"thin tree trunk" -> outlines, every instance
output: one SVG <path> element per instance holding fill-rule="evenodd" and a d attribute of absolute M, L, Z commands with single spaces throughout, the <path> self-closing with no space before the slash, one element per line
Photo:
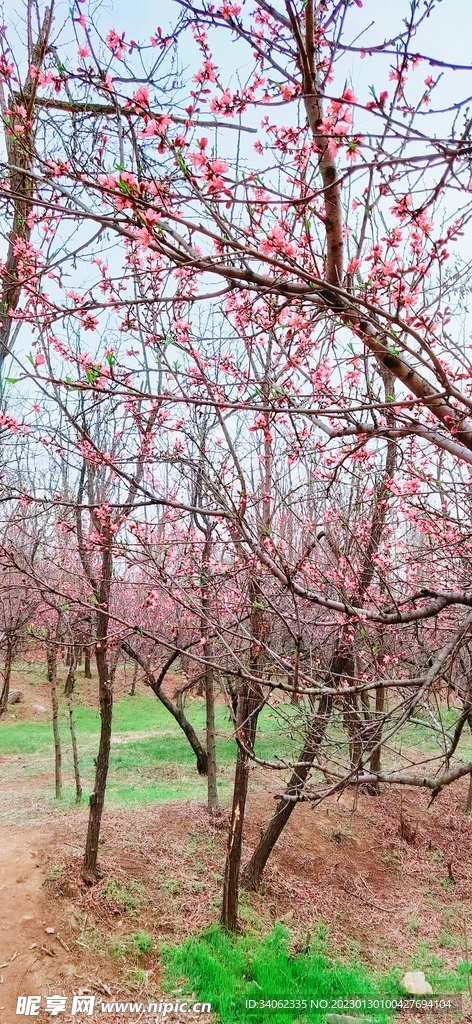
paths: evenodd
<path fill-rule="evenodd" d="M 242 885 L 245 889 L 254 891 L 259 888 L 262 873 L 273 849 L 288 821 L 296 805 L 296 801 L 282 797 L 279 802 L 275 812 L 242 874 Z M 333 700 L 332 696 L 322 696 L 319 701 L 317 711 L 312 722 L 303 748 L 300 755 L 299 764 L 294 767 L 291 777 L 287 786 L 287 796 L 294 796 L 302 790 L 310 771 L 317 752 L 324 737 L 332 708 Z"/>
<path fill-rule="evenodd" d="M 101 724 L 98 757 L 97 755 L 94 789 L 89 799 L 89 820 L 82 871 L 82 878 L 87 884 L 92 885 L 98 881 L 97 864 L 99 839 L 104 803 L 111 745 L 113 705 L 112 687 L 109 675 L 109 667 L 106 649 L 97 646 L 96 659 L 99 682 L 99 700 Z"/>
<path fill-rule="evenodd" d="M 250 765 L 250 756 L 238 745 L 234 784 L 232 809 L 225 868 L 221 922 L 224 928 L 233 932 L 237 930 L 239 882 L 244 824 Z M 253 749 L 257 727 L 257 720 L 261 704 L 260 696 L 254 697 L 252 691 L 252 684 L 244 682 L 244 691 L 238 698 L 237 732 L 242 739 L 245 747 Z"/>
<path fill-rule="evenodd" d="M 237 931 L 238 899 L 245 812 L 247 799 L 250 765 L 249 751 L 253 750 L 256 736 L 258 716 L 263 703 L 263 694 L 260 686 L 255 686 L 253 682 L 244 680 L 241 692 L 238 696 L 236 723 L 237 736 L 239 740 L 236 763 L 231 817 L 225 866 L 221 920 L 223 927 L 232 932 Z M 260 666 L 262 649 L 263 615 L 259 589 L 254 581 L 250 581 L 251 619 L 251 641 L 250 664 L 251 676 L 257 675 Z"/>
<path fill-rule="evenodd" d="M 50 684 L 52 709 L 52 723 L 54 740 L 55 762 L 55 793 L 56 799 L 60 799 L 62 792 L 62 759 L 61 744 L 58 720 L 57 666 L 57 652 L 55 644 L 49 642 L 46 647 L 48 680 Z"/>
<path fill-rule="evenodd" d="M 465 813 L 471 813 L 472 809 L 472 773 L 469 779 L 469 784 L 465 808 Z M 467 720 L 469 728 L 472 733 L 472 713 L 469 708 L 470 700 L 470 695 L 468 695 L 467 700 L 467 705 L 464 701 L 466 707 L 467 715 Z"/>
<path fill-rule="evenodd" d="M 210 561 L 212 548 L 211 529 L 205 534 L 205 542 L 202 555 L 201 590 L 202 594 L 201 603 L 201 618 L 200 622 L 201 636 L 205 638 L 203 653 L 205 660 L 204 678 L 205 682 L 206 718 L 206 743 L 208 763 L 207 768 L 207 801 L 208 811 L 211 817 L 217 817 L 220 813 L 217 788 L 216 739 L 215 722 L 214 677 L 211 661 L 211 646 L 209 640 L 209 621 L 211 600 L 209 585 Z"/>
<path fill-rule="evenodd" d="M 92 678 L 91 662 L 91 652 L 90 647 L 88 644 L 84 649 L 84 676 L 87 680 Z"/>
<path fill-rule="evenodd" d="M 2 692 L 0 696 L 0 717 L 7 709 L 9 696 L 13 658 L 13 639 L 10 634 L 6 634 L 6 644 Z"/>
<path fill-rule="evenodd" d="M 246 889 L 255 890 L 259 887 L 261 876 L 268 859 L 276 843 L 295 808 L 297 801 L 287 800 L 282 797 L 275 813 L 270 821 L 242 875 L 242 884 Z M 320 699 L 299 758 L 299 763 L 294 769 L 287 788 L 287 795 L 295 795 L 302 790 L 310 772 L 317 752 L 323 740 L 333 706 L 333 697 L 324 695 Z M 342 651 L 342 636 L 330 660 L 329 675 L 333 683 L 337 685 L 351 655 Z"/>
<path fill-rule="evenodd" d="M 132 648 L 128 641 L 122 641 L 121 646 L 123 651 L 136 661 L 144 671 L 149 685 L 158 699 L 169 712 L 183 731 L 197 758 L 197 770 L 200 775 L 207 775 L 208 769 L 208 756 L 195 731 L 186 718 L 184 713 L 161 689 L 162 683 L 168 670 L 178 656 L 178 651 L 172 652 L 157 677 L 153 673 L 145 658 Z"/>
<path fill-rule="evenodd" d="M 375 712 L 376 724 L 372 734 L 371 741 L 374 745 L 379 744 L 372 754 L 370 761 L 370 771 L 378 774 L 381 770 L 381 745 L 383 726 L 383 716 L 385 708 L 385 687 L 381 685 L 377 687 L 375 697 Z M 376 789 L 378 789 L 378 784 L 374 784 Z"/>
<path fill-rule="evenodd" d="M 78 754 L 78 750 L 75 726 L 74 711 L 74 704 L 73 693 L 70 693 L 67 698 L 68 702 L 69 718 L 69 724 L 71 736 L 75 785 L 76 795 L 76 803 L 79 804 L 82 798 L 82 789 Z"/>
<path fill-rule="evenodd" d="M 216 739 L 215 716 L 214 683 L 213 668 L 207 664 L 205 672 L 206 716 L 206 735 L 208 762 L 208 811 L 211 817 L 219 817 L 220 811 L 218 799 L 217 784 Z"/>
<path fill-rule="evenodd" d="M 97 641 L 95 649 L 96 661 L 99 684 L 99 700 L 101 727 L 94 785 L 94 790 L 89 799 L 89 819 L 82 871 L 82 879 L 91 886 L 98 881 L 97 863 L 99 839 L 105 796 L 111 745 L 113 706 L 113 698 L 112 675 L 110 670 L 108 644 L 109 610 L 112 564 L 111 538 L 109 534 L 104 541 L 104 547 L 102 553 L 101 578 L 98 590 L 97 633 Z"/>
<path fill-rule="evenodd" d="M 76 736 L 74 714 L 74 692 L 77 666 L 80 649 L 74 646 L 74 655 L 71 661 L 66 680 L 64 691 L 67 698 L 69 715 L 69 725 L 71 736 L 72 752 L 76 794 L 76 804 L 81 803 L 82 791 L 79 766 L 77 741 Z"/>
<path fill-rule="evenodd" d="M 133 673 L 131 685 L 131 688 L 129 692 L 129 696 L 136 696 L 136 690 L 138 670 L 139 667 L 136 661 L 133 668 Z"/>

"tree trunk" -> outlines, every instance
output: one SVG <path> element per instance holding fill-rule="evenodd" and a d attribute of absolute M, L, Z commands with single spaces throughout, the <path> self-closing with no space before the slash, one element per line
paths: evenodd
<path fill-rule="evenodd" d="M 209 626 L 211 607 L 210 584 L 210 561 L 212 548 L 211 529 L 205 534 L 205 542 L 202 554 L 201 581 L 201 617 L 200 622 L 201 636 L 205 638 L 205 642 L 203 646 L 203 654 L 205 661 L 204 673 L 206 712 L 206 744 L 208 761 L 207 766 L 207 803 L 209 815 L 213 817 L 219 816 L 220 812 L 218 800 L 217 783 L 216 744 L 215 719 L 214 682 L 213 668 L 210 663 L 211 657 L 211 646 L 209 640 Z"/>
<path fill-rule="evenodd" d="M 377 687 L 375 697 L 375 714 L 376 724 L 372 734 L 371 742 L 375 745 L 379 744 L 373 752 L 370 759 L 370 771 L 378 774 L 381 770 L 381 754 L 382 746 L 381 746 L 383 726 L 383 716 L 385 708 L 385 687 L 381 685 Z M 375 790 L 378 790 L 378 783 L 374 783 Z"/>
<path fill-rule="evenodd" d="M 467 796 L 465 809 L 465 813 L 470 813 L 472 810 L 472 772 L 469 778 L 469 783 Z"/>
<path fill-rule="evenodd" d="M 57 668 L 57 652 L 55 644 L 49 642 L 46 647 L 47 657 L 47 670 L 51 691 L 52 715 L 52 723 L 54 740 L 55 762 L 55 795 L 56 799 L 60 799 L 62 792 L 62 761 L 61 744 L 58 720 Z"/>
<path fill-rule="evenodd" d="M 281 797 L 275 812 L 242 874 L 242 885 L 245 889 L 254 891 L 259 888 L 262 873 L 273 849 L 288 821 L 296 805 L 296 800 Z M 332 708 L 333 700 L 332 696 L 322 696 L 319 701 L 317 711 L 312 722 L 303 748 L 300 755 L 299 764 L 294 767 L 290 780 L 287 786 L 287 796 L 293 797 L 302 791 L 317 752 L 325 734 Z"/>
<path fill-rule="evenodd" d="M 76 795 L 76 804 L 80 804 L 82 797 L 82 790 L 79 763 L 77 741 L 75 728 L 73 695 L 71 692 L 68 696 L 69 724 L 71 736 L 75 785 Z"/>
<path fill-rule="evenodd" d="M 90 647 L 88 644 L 84 649 L 84 677 L 88 679 L 92 679 L 91 662 L 91 652 Z"/>
<path fill-rule="evenodd" d="M 218 799 L 217 784 L 216 741 L 215 716 L 214 683 L 213 668 L 207 664 L 205 674 L 206 708 L 206 736 L 208 763 L 208 811 L 211 817 L 219 817 L 220 811 Z"/>
<path fill-rule="evenodd" d="M 318 749 L 322 743 L 333 707 L 333 697 L 322 695 L 319 700 L 317 709 L 311 722 L 305 743 L 300 755 L 298 764 L 294 769 L 287 788 L 287 795 L 293 797 L 302 791 L 309 774 Z M 247 890 L 258 890 L 262 872 L 273 849 L 296 805 L 296 800 L 287 800 L 282 797 L 273 816 L 251 858 L 243 871 L 242 884 Z M 341 676 L 351 655 L 343 650 L 344 641 L 341 634 L 330 661 L 329 678 L 334 685 L 339 684 Z"/>
<path fill-rule="evenodd" d="M 101 727 L 94 786 L 94 790 L 89 799 L 89 819 L 82 871 L 82 877 L 86 884 L 93 885 L 98 881 L 97 863 L 99 838 L 104 804 L 111 745 L 113 706 L 113 693 L 112 676 L 109 660 L 109 610 L 112 568 L 112 536 L 106 533 L 103 539 L 100 582 L 95 592 L 98 599 L 97 622 L 97 639 L 95 650 L 99 687 L 99 700 Z"/>
<path fill-rule="evenodd" d="M 232 809 L 225 868 L 221 922 L 224 928 L 232 932 L 237 931 L 238 898 L 242 845 L 250 766 L 250 756 L 238 745 L 234 784 Z M 260 697 L 253 698 L 251 684 L 245 682 L 243 692 L 238 698 L 237 732 L 248 749 L 253 749 L 257 728 L 257 719 L 261 705 Z"/>
<path fill-rule="evenodd" d="M 249 778 L 250 758 L 248 751 L 253 751 L 256 736 L 258 716 L 264 701 L 261 687 L 251 681 L 244 680 L 241 692 L 238 696 L 236 724 L 236 732 L 239 740 L 235 772 L 232 809 L 225 866 L 221 923 L 225 929 L 233 932 L 237 930 L 238 898 L 244 824 Z M 250 581 L 249 593 L 251 604 L 251 644 L 249 664 L 252 676 L 257 675 L 261 664 L 263 624 L 263 607 L 257 585 L 254 581 Z"/>
<path fill-rule="evenodd" d="M 64 691 L 67 698 L 69 715 L 69 725 L 71 736 L 72 752 L 76 794 L 76 804 L 80 803 L 82 796 L 82 790 L 79 767 L 78 752 L 74 716 L 74 703 L 73 698 L 75 683 L 77 664 L 77 656 L 79 652 L 80 648 L 74 648 L 74 656 L 71 661 L 66 680 Z"/>
<path fill-rule="evenodd" d="M 472 809 L 472 773 L 469 779 L 469 784 L 465 808 L 465 813 L 471 813 Z M 467 696 L 467 701 L 464 701 L 464 706 L 467 713 L 467 720 L 469 728 L 472 733 L 472 712 L 470 709 L 470 693 Z"/>
<path fill-rule="evenodd" d="M 121 646 L 123 651 L 136 661 L 144 671 L 149 685 L 158 699 L 169 712 L 181 728 L 196 755 L 198 774 L 207 775 L 208 767 L 208 756 L 191 724 L 187 720 L 183 711 L 174 704 L 161 689 L 162 683 L 168 670 L 178 656 L 178 651 L 172 652 L 157 677 L 153 673 L 145 658 L 132 648 L 128 641 L 122 641 Z"/>
<path fill-rule="evenodd" d="M 113 704 L 113 697 L 107 653 L 106 649 L 102 643 L 97 643 L 96 660 L 99 683 L 99 699 L 101 724 L 98 756 L 97 757 L 94 790 L 89 799 L 90 806 L 88 827 L 82 871 L 82 878 L 87 884 L 92 885 L 98 881 L 97 863 L 99 838 L 105 795 L 111 745 Z"/>
<path fill-rule="evenodd" d="M 136 696 L 136 690 L 138 670 L 139 667 L 136 661 L 133 668 L 133 673 L 131 685 L 131 688 L 129 692 L 129 696 Z"/>
<path fill-rule="evenodd" d="M 13 662 L 13 655 L 14 643 L 11 634 L 6 634 L 6 646 L 4 668 L 2 692 L 0 696 L 0 716 L 7 710 L 10 686 L 12 666 Z"/>

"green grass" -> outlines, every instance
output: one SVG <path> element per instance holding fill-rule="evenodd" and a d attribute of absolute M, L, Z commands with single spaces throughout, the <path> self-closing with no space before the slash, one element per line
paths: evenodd
<path fill-rule="evenodd" d="M 110 949 L 112 957 L 116 960 L 123 961 L 129 958 L 136 961 L 150 954 L 153 949 L 153 942 L 152 937 L 147 931 L 141 930 L 137 930 L 112 943 Z"/>
<path fill-rule="evenodd" d="M 282 1014 L 285 1024 L 319 1024 L 328 1012 L 371 1017 L 372 1021 L 388 1023 L 394 1012 L 344 1007 L 310 1007 L 310 1000 L 367 999 L 395 999 L 404 994 L 400 981 L 405 967 L 392 969 L 388 975 L 373 975 L 360 963 L 359 956 L 353 955 L 349 963 L 328 958 L 326 928 L 322 925 L 306 952 L 294 956 L 290 951 L 288 929 L 279 923 L 263 938 L 253 932 L 245 935 L 230 936 L 218 926 L 212 926 L 200 935 L 191 937 L 179 946 L 164 945 L 161 949 L 161 957 L 165 971 L 164 982 L 174 997 L 183 998 L 190 996 L 211 1004 L 220 1024 L 267 1024 L 268 1015 Z M 456 970 L 444 970 L 440 959 L 432 954 L 427 943 L 421 943 L 410 967 L 423 970 L 436 995 L 463 992 L 466 988 L 467 966 L 463 960 L 458 961 Z M 271 1009 L 245 1006 L 247 1000 L 259 1001 L 264 999 L 307 1000 L 307 1008 Z"/>
<path fill-rule="evenodd" d="M 117 903 L 122 911 L 134 916 L 138 913 L 145 899 L 145 888 L 143 884 L 135 880 L 131 879 L 120 881 L 114 878 L 108 878 L 102 887 L 102 893 L 107 897 Z"/>
<path fill-rule="evenodd" d="M 306 999 L 309 1007 L 283 1010 L 283 1021 L 299 1024 L 322 1021 L 327 1011 L 326 1007 L 310 1008 L 310 1000 L 330 1000 L 351 996 L 372 997 L 399 994 L 398 982 L 392 975 L 381 983 L 372 978 L 358 962 L 346 963 L 329 961 L 324 942 L 318 938 L 307 952 L 294 956 L 289 951 L 289 931 L 279 923 L 262 940 L 255 934 L 232 937 L 214 925 L 200 936 L 190 938 L 182 945 L 174 947 L 168 945 L 161 949 L 167 981 L 174 996 L 182 997 L 192 994 L 201 1001 L 210 1002 L 221 1024 L 267 1024 L 268 1014 L 277 1015 L 282 1011 L 246 1007 L 246 1000 L 277 999 Z M 388 1021 L 388 1014 L 376 1014 L 372 1019 L 378 1021 Z"/>
<path fill-rule="evenodd" d="M 152 696 L 138 694 L 132 698 L 128 696 L 116 701 L 114 707 L 112 745 L 107 796 L 107 807 L 122 807 L 171 800 L 206 800 L 206 779 L 197 774 L 195 755 L 179 727 L 163 706 Z M 63 705 L 60 710 L 60 729 L 62 742 L 64 784 L 63 795 L 58 803 L 52 796 L 53 782 L 47 779 L 53 771 L 53 746 L 52 729 L 48 716 L 28 722 L 14 717 L 14 712 L 6 715 L 0 722 L 0 754 L 11 759 L 4 767 L 6 775 L 13 779 L 25 779 L 43 775 L 42 785 L 37 788 L 37 796 L 43 800 L 50 795 L 51 805 L 74 808 L 75 802 L 67 711 Z M 100 722 L 98 710 L 81 704 L 79 695 L 75 716 L 84 799 L 93 788 L 94 762 L 97 753 Z M 220 797 L 224 800 L 230 796 L 236 747 L 228 711 L 220 704 L 216 710 L 218 775 Z M 263 758 L 290 757 L 292 750 L 298 750 L 299 740 L 298 736 L 280 735 L 280 724 L 271 710 L 267 709 L 261 714 L 257 751 Z M 203 699 L 187 703 L 186 713 L 204 745 L 205 734 L 205 705 Z M 287 715 L 296 730 L 297 711 L 288 706 Z M 3 815 L 11 813 L 5 808 Z"/>
<path fill-rule="evenodd" d="M 140 693 L 133 697 L 126 696 L 115 702 L 109 778 L 107 793 L 107 806 L 116 808 L 172 800 L 206 800 L 206 780 L 197 774 L 194 753 L 178 726 L 163 706 L 149 693 Z M 43 802 L 49 795 L 52 805 L 58 806 L 52 795 L 53 743 L 49 712 L 29 722 L 14 717 L 16 711 L 12 710 L 0 720 L 0 754 L 10 759 L 4 766 L 5 777 L 25 780 L 37 776 L 44 776 L 36 790 Z M 301 738 L 300 729 L 304 715 L 303 708 L 288 704 L 278 707 L 284 721 L 270 708 L 265 708 L 259 718 L 256 752 L 261 758 L 275 761 L 279 758 L 289 760 L 299 753 Z M 93 789 L 94 761 L 97 753 L 100 722 L 98 710 L 82 702 L 79 682 L 76 711 L 76 724 L 84 798 Z M 230 796 L 236 748 L 228 710 L 219 704 L 216 711 L 218 778 L 220 798 L 224 801 Z M 60 711 L 60 727 L 63 749 L 64 787 L 60 805 L 73 809 L 75 801 L 67 713 L 67 708 L 62 704 Z M 397 740 L 405 745 L 429 750 L 436 740 L 424 726 L 405 726 Z M 203 743 L 205 734 L 205 704 L 203 700 L 191 700 L 186 707 L 186 714 Z M 343 732 L 340 721 L 333 720 L 330 727 L 332 740 L 343 741 Z M 467 732 L 458 755 L 463 757 L 472 756 L 472 743 Z M 449 729 L 458 713 L 445 707 L 440 713 Z M 28 682 L 35 677 L 33 670 L 28 668 Z M 6 807 L 2 816 L 12 814 Z"/>

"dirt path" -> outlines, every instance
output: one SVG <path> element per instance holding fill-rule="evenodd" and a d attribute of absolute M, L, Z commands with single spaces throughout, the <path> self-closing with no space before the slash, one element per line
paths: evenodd
<path fill-rule="evenodd" d="M 56 919 L 56 910 L 49 900 L 42 884 L 41 860 L 51 840 L 51 830 L 29 829 L 1 826 L 0 834 L 0 1024 L 12 1024 L 25 1018 L 16 1015 L 17 998 L 21 995 L 40 995 L 44 996 L 62 992 L 64 980 L 75 971 L 71 956 L 57 938 L 57 930 L 61 935 L 61 924 Z M 47 928 L 54 928 L 54 934 L 46 932 Z M 48 956 L 47 949 L 54 955 Z"/>
<path fill-rule="evenodd" d="M 43 883 L 51 852 L 64 847 L 64 830 L 70 840 L 70 828 L 62 821 L 48 826 L 23 828 L 10 825 L 0 825 L 0 1024 L 17 1024 L 31 1020 L 32 1013 L 16 1014 L 18 996 L 41 996 L 39 1013 L 32 1018 L 40 1024 L 56 1020 L 64 1024 L 95 1024 L 106 1019 L 107 1024 L 122 1024 L 133 1019 L 128 1013 L 107 1012 L 105 1019 L 101 1010 L 101 998 L 133 999 L 132 993 L 123 991 L 122 979 L 116 964 L 112 965 L 106 952 L 81 941 L 88 918 L 69 898 L 63 897 L 58 901 L 49 895 Z M 91 1016 L 79 1012 L 70 1013 L 72 994 L 96 994 L 95 1012 Z M 45 1012 L 47 996 L 67 995 L 67 1009 L 54 1016 Z M 201 1024 L 201 1016 L 188 1012 L 184 1015 L 168 1012 L 165 1024 Z M 155 1024 L 156 1015 L 139 1012 L 139 1024 Z M 206 1016 L 207 1024 L 215 1024 L 213 1015 Z"/>

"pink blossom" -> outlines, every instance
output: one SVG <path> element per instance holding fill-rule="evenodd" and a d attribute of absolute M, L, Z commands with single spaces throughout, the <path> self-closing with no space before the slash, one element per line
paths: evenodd
<path fill-rule="evenodd" d="M 87 314 L 81 318 L 81 324 L 84 330 L 95 331 L 99 324 L 99 320 L 95 317 L 89 314 Z"/>
<path fill-rule="evenodd" d="M 143 106 L 147 106 L 149 102 L 148 92 L 148 88 L 145 86 L 140 86 L 135 92 L 132 97 L 135 103 Z"/>
<path fill-rule="evenodd" d="M 151 237 L 150 233 L 146 227 L 142 227 L 137 231 L 135 236 L 139 243 L 140 247 L 147 248 L 149 247 L 151 241 Z"/>
<path fill-rule="evenodd" d="M 106 42 L 108 47 L 117 58 L 121 60 L 126 51 L 126 47 L 124 43 L 124 34 L 120 37 L 115 29 L 111 29 L 106 36 Z"/>
<path fill-rule="evenodd" d="M 241 11 L 241 7 L 236 4 L 229 2 L 226 0 L 224 4 L 218 9 L 218 13 L 221 14 L 224 18 L 237 17 Z"/>
<path fill-rule="evenodd" d="M 146 222 L 150 225 L 157 223 L 160 219 L 158 213 L 154 209 L 150 208 L 150 209 L 146 210 L 145 215 Z"/>
<path fill-rule="evenodd" d="M 215 174 L 219 175 L 225 173 L 228 169 L 228 164 L 222 160 L 218 159 L 214 159 L 210 164 L 211 171 Z"/>

